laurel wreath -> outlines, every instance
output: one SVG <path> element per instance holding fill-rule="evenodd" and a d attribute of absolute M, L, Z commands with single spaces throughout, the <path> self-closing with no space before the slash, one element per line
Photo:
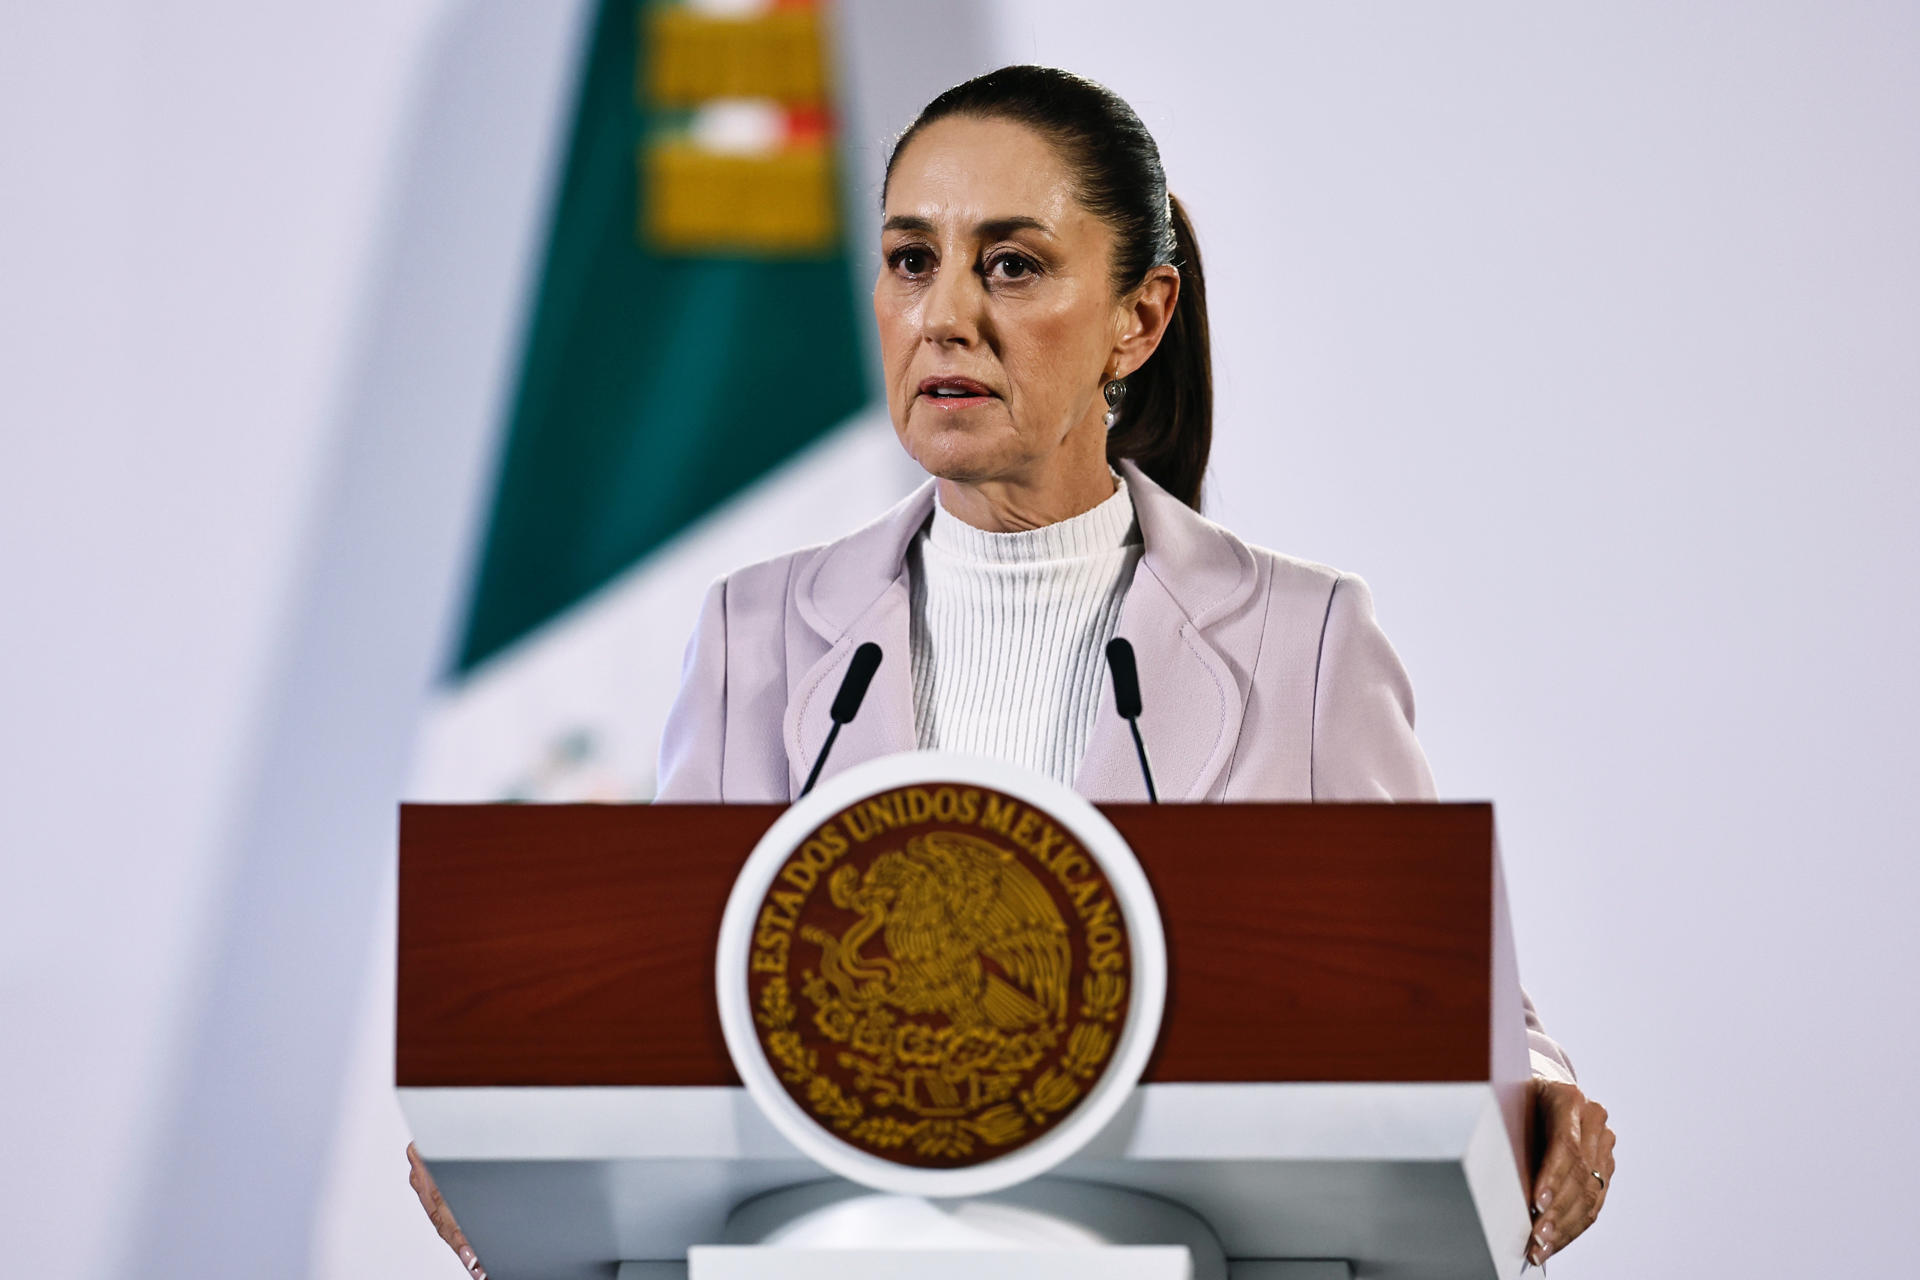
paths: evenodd
<path fill-rule="evenodd" d="M 815 1008 L 813 1023 L 828 1038 L 847 1047 L 836 1055 L 836 1064 L 855 1073 L 855 1087 L 867 1097 L 849 1095 L 837 1082 L 820 1072 L 818 1051 L 807 1047 L 796 1025 L 801 1015 L 784 975 L 766 980 L 754 1019 L 765 1031 L 764 1044 L 782 1079 L 801 1093 L 814 1116 L 853 1142 L 877 1150 L 911 1148 L 925 1159 L 969 1156 L 978 1142 L 994 1149 L 1013 1145 L 1078 1102 L 1107 1058 L 1128 987 L 1125 976 L 1110 971 L 1089 973 L 1082 982 L 1079 1020 L 1067 1030 L 1065 1052 L 1023 1090 L 1018 1082 L 1058 1041 L 1059 1029 L 1046 1028 L 1013 1036 L 991 1029 L 926 1028 L 917 1024 L 894 1024 L 884 1007 L 856 1015 L 813 974 L 806 974 L 802 993 Z M 923 1078 L 953 1084 L 976 1075 L 990 1106 L 970 1117 L 928 1116 L 911 1121 L 868 1113 L 868 1104 L 878 1107 L 909 1104 L 901 1066 L 920 1068 Z"/>

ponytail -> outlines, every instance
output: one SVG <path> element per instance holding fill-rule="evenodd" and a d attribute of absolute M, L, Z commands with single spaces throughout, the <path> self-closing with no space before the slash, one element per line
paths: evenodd
<path fill-rule="evenodd" d="M 1128 378 L 1118 418 L 1108 437 L 1108 460 L 1131 459 L 1150 478 L 1196 511 L 1200 509 L 1202 484 L 1210 453 L 1213 398 L 1208 321 L 1202 261 L 1189 218 L 1179 199 L 1169 195 L 1171 229 L 1175 241 L 1174 262 L 1181 276 L 1175 311 L 1154 354 Z"/>
<path fill-rule="evenodd" d="M 1155 266 L 1176 265 L 1181 277 L 1176 310 L 1154 354 L 1127 378 L 1127 391 L 1106 445 L 1110 463 L 1130 458 L 1151 479 L 1197 511 L 1210 451 L 1213 394 L 1204 280 L 1198 246 L 1184 207 L 1169 194 L 1157 145 L 1132 108 L 1110 89 L 1065 71 L 1037 66 L 1008 66 L 959 84 L 936 97 L 894 143 L 886 172 L 919 130 L 948 115 L 1010 120 L 1035 129 L 1052 142 L 1075 180 L 1078 202 L 1113 229 L 1116 238 L 1111 282 L 1118 296 L 1133 292 Z"/>

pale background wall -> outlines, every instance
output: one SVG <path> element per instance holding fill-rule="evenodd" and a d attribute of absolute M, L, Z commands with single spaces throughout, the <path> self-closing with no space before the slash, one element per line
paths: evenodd
<path fill-rule="evenodd" d="M 1622 1170 L 1604 1228 L 1553 1267 L 1569 1276 L 1790 1275 L 1896 1253 L 1916 1124 L 1897 1085 L 1917 1046 L 1914 841 L 1903 821 L 1916 755 L 1920 445 L 1920 8 L 1892 3 L 1541 6 L 1005 2 L 968 57 L 1057 62 L 1109 81 L 1145 115 L 1198 222 L 1210 269 L 1222 396 L 1212 512 L 1247 537 L 1366 574 L 1420 692 L 1422 734 L 1446 794 L 1498 800 L 1527 979 L 1622 1134 Z M 408 1205 L 381 1111 L 379 1017 L 365 996 L 386 928 L 384 824 L 457 586 L 528 246 L 534 242 L 579 7 L 411 0 L 309 6 L 96 3 L 0 6 L 0 535 L 3 539 L 0 803 L 0 1272 L 22 1275 L 458 1275 Z M 392 247 L 430 242 L 444 255 L 396 262 Z"/>
<path fill-rule="evenodd" d="M 572 39 L 568 7 L 364 0 L 322 6 L 134 1 L 0 6 L 0 530 L 4 530 L 4 662 L 0 662 L 0 1003 L 0 1275 L 279 1276 L 307 1271 L 350 1045 L 391 851 L 392 804 L 453 600 L 550 159 Z M 431 1274 L 453 1260 L 417 1231 L 376 1242 L 366 1274 Z M 393 1156 L 368 1177 L 405 1177 Z"/>
<path fill-rule="evenodd" d="M 1617 1115 L 1621 1165 L 1604 1229 L 1549 1267 L 1556 1276 L 1806 1276 L 1832 1268 L 1843 1225 L 1903 1218 L 1906 1161 L 1920 1130 L 1889 1080 L 1920 1050 L 1917 841 L 1911 819 L 1920 683 L 1920 6 L 1887 4 L 1282 5 L 1247 7 L 1001 3 L 1005 57 L 1059 62 L 1103 77 L 1144 114 L 1197 221 L 1210 271 L 1222 393 L 1213 493 L 1216 516 L 1248 538 L 1363 573 L 1416 684 L 1421 735 L 1444 795 L 1497 799 L 1524 977 L 1593 1092 Z"/>

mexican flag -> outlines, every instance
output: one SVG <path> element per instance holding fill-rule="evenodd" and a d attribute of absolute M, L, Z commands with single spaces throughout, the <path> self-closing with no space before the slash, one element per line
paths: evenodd
<path fill-rule="evenodd" d="M 421 736 L 411 794 L 423 799 L 647 799 L 653 792 L 658 740 L 702 591 L 715 576 L 737 565 L 842 534 L 884 509 L 914 481 L 867 378 L 868 280 L 858 279 L 849 237 L 871 229 L 866 209 L 850 224 L 834 103 L 830 26 L 815 3 L 713 7 L 603 0 L 594 22 L 538 280 L 530 289 L 516 383 L 504 412 L 488 515 L 473 552 L 464 621 L 443 690 Z"/>

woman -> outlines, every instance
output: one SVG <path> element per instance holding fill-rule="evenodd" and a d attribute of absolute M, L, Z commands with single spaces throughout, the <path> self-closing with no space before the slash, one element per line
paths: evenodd
<path fill-rule="evenodd" d="M 916 746 L 1004 757 L 1051 775 L 1097 801 L 1144 798 L 1129 732 L 1112 708 L 1101 655 L 1116 634 L 1135 646 L 1148 712 L 1142 719 L 1162 796 L 1182 800 L 1432 799 L 1434 784 L 1413 730 L 1411 689 L 1359 579 L 1247 545 L 1197 513 L 1211 439 L 1211 379 L 1203 270 L 1190 223 L 1168 191 L 1156 145 L 1133 111 L 1106 88 L 1054 69 L 1009 66 L 940 94 L 902 135 L 888 161 L 875 307 L 890 415 L 904 448 L 933 479 L 879 520 L 842 539 L 731 573 L 708 592 L 663 742 L 660 800 L 786 801 L 797 794 L 829 729 L 828 707 L 856 647 L 872 640 L 886 655 L 858 717 L 841 732 L 827 771 Z M 1533 1261 L 1542 1262 L 1595 1220 L 1613 1170 L 1613 1135 L 1528 1007 L 1543 1155 L 1535 1172 Z"/>

